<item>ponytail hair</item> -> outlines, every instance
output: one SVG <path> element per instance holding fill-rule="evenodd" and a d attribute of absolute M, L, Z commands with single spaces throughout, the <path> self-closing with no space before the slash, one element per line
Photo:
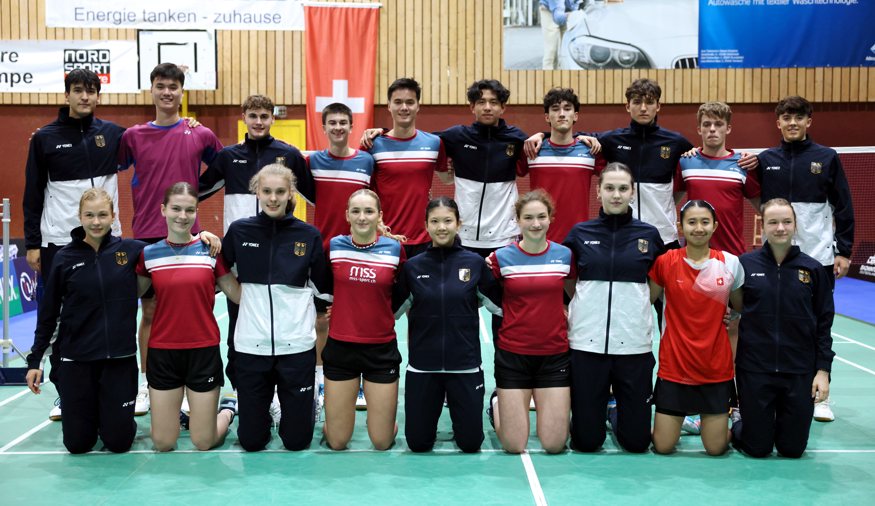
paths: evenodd
<path fill-rule="evenodd" d="M 382 213 L 381 201 L 378 195 L 374 191 L 367 188 L 362 188 L 352 193 L 348 199 L 347 208 L 349 208 L 349 205 L 352 199 L 358 196 L 363 195 L 370 197 L 375 201 L 377 210 Z M 407 241 L 407 237 L 402 235 L 391 233 L 391 229 L 383 222 L 381 218 L 377 226 L 377 230 L 378 234 L 403 243 Z"/>

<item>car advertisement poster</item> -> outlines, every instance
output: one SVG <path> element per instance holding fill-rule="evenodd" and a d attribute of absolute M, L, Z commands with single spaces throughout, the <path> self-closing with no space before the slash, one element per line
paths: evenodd
<path fill-rule="evenodd" d="M 504 68 L 510 70 L 685 69 L 692 68 L 767 68 L 851 66 L 875 66 L 875 33 L 870 26 L 875 14 L 875 1 L 865 0 L 504 0 Z"/>

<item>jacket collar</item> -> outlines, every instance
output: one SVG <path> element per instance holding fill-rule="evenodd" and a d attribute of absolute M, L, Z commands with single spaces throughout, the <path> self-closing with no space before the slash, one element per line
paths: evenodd
<path fill-rule="evenodd" d="M 485 135 L 489 134 L 494 135 L 507 129 L 507 124 L 505 120 L 500 118 L 497 126 L 488 126 L 475 121 L 472 125 L 472 128 L 480 135 Z"/>
<path fill-rule="evenodd" d="M 58 121 L 63 124 L 80 127 L 84 130 L 90 127 L 94 118 L 93 114 L 90 114 L 82 118 L 74 118 L 69 115 L 69 107 L 66 106 L 59 109 Z"/>
<path fill-rule="evenodd" d="M 806 135 L 806 138 L 800 141 L 788 142 L 782 139 L 781 142 L 781 147 L 783 151 L 792 151 L 796 152 L 801 151 L 810 147 L 813 142 L 810 135 Z"/>
<path fill-rule="evenodd" d="M 269 224 L 275 223 L 282 226 L 286 226 L 300 220 L 294 216 L 292 212 L 287 213 L 286 215 L 279 219 L 274 219 L 266 215 L 265 211 L 260 211 L 256 216 L 257 220 L 262 223 Z"/>
<path fill-rule="evenodd" d="M 777 263 L 771 247 L 770 246 L 767 241 L 764 241 L 761 249 L 761 253 L 772 263 Z M 798 256 L 801 252 L 800 248 L 796 245 L 792 245 L 788 252 L 788 253 L 783 262 L 786 263 L 791 260 Z"/>
<path fill-rule="evenodd" d="M 461 243 L 459 236 L 457 235 L 454 240 L 453 244 L 448 247 L 440 247 L 436 246 L 432 243 L 427 249 L 427 251 L 434 252 L 451 252 L 460 250 L 464 249 Z"/>
<path fill-rule="evenodd" d="M 660 127 L 658 124 L 658 116 L 654 121 L 646 125 L 642 125 L 639 123 L 633 120 L 630 121 L 630 128 L 634 133 L 639 134 L 643 133 L 646 134 L 650 134 L 660 129 Z"/>
<path fill-rule="evenodd" d="M 612 228 L 618 228 L 631 222 L 632 218 L 632 209 L 630 207 L 625 214 L 619 215 L 609 215 L 605 213 L 603 208 L 600 208 L 599 213 L 599 220 L 605 224 Z"/>
<path fill-rule="evenodd" d="M 86 235 L 83 226 L 78 226 L 71 231 L 72 242 L 79 247 L 84 247 L 91 248 L 91 246 L 85 242 Z M 109 233 L 104 236 L 100 246 L 99 245 L 99 250 L 103 250 L 111 243 L 115 240 L 121 240 Z"/>
<path fill-rule="evenodd" d="M 250 138 L 248 133 L 245 134 L 244 144 L 252 149 L 257 150 L 261 150 L 269 146 L 274 140 L 273 136 L 268 135 L 260 139 L 254 139 Z"/>

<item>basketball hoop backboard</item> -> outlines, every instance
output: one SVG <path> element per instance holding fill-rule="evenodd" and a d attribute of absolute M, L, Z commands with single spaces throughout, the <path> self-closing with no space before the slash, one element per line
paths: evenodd
<path fill-rule="evenodd" d="M 160 63 L 170 62 L 185 68 L 185 90 L 213 90 L 217 88 L 216 49 L 215 31 L 194 30 L 174 31 L 161 31 L 139 30 L 138 35 L 139 57 L 139 81 L 140 89 L 149 89 L 151 85 L 149 75 L 153 68 Z"/>

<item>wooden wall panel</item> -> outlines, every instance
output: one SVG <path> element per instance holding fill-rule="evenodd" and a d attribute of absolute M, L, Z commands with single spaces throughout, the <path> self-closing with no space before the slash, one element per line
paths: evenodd
<path fill-rule="evenodd" d="M 787 94 L 801 94 L 815 102 L 875 102 L 875 67 L 842 68 L 637 70 L 559 71 L 504 70 L 503 62 L 502 0 L 382 0 L 379 32 L 375 104 L 386 104 L 385 89 L 396 77 L 411 76 L 422 82 L 424 104 L 455 105 L 466 103 L 465 90 L 470 83 L 481 78 L 500 78 L 512 91 L 511 104 L 539 104 L 545 91 L 554 86 L 574 87 L 584 104 L 615 104 L 624 102 L 623 92 L 627 84 L 637 77 L 655 78 L 662 84 L 665 103 L 698 103 L 708 100 L 724 100 L 734 104 L 772 102 Z M 266 93 L 278 104 L 299 105 L 306 99 L 303 32 L 257 32 L 221 31 L 217 33 L 218 90 L 190 93 L 190 105 L 239 105 L 250 93 Z M 0 40 L 30 39 L 37 40 L 91 39 L 136 40 L 136 30 L 47 28 L 45 24 L 45 0 L 0 0 Z M 63 104 L 62 93 L 2 93 L 0 104 Z M 151 102 L 145 91 L 138 94 L 115 94 L 102 96 L 102 103 L 110 105 L 145 105 Z M 335 0 L 357 3 L 369 0 Z"/>

